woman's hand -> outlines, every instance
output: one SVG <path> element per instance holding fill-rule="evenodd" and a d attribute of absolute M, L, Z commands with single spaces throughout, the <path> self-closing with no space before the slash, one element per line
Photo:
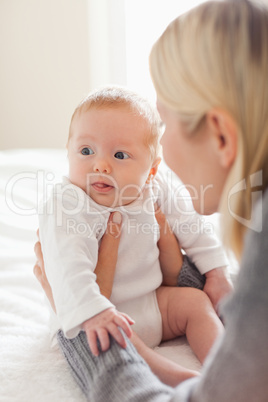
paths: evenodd
<path fill-rule="evenodd" d="M 52 290 L 48 281 L 45 270 L 43 256 L 41 245 L 39 237 L 39 230 L 37 230 L 37 234 L 38 240 L 34 246 L 34 250 L 37 260 L 34 266 L 33 270 L 35 275 L 42 287 L 54 311 L 56 313 L 56 309 L 52 292 Z"/>
<path fill-rule="evenodd" d="M 177 286 L 177 282 L 180 271 L 183 263 L 183 257 L 180 246 L 174 234 L 171 229 L 167 220 L 164 214 L 156 204 L 155 206 L 155 216 L 158 223 L 159 224 L 160 236 L 158 243 L 158 247 L 160 252 L 159 257 L 160 264 L 163 275 L 163 285 L 168 286 Z"/>

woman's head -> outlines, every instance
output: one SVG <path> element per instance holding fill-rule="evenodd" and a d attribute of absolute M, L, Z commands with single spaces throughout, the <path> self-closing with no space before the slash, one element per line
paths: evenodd
<path fill-rule="evenodd" d="M 229 232 L 228 238 L 238 256 L 241 252 L 243 235 L 247 225 L 241 224 L 250 218 L 251 207 L 251 195 L 250 180 L 256 172 L 262 171 L 263 190 L 268 186 L 268 87 L 267 83 L 268 59 L 268 9 L 259 1 L 237 0 L 207 1 L 173 21 L 153 47 L 150 57 L 151 73 L 160 106 L 173 115 L 173 119 L 177 118 L 184 130 L 185 137 L 194 144 L 202 138 L 203 144 L 207 144 L 207 128 L 220 123 L 220 118 L 226 116 L 225 125 L 231 128 L 233 139 L 233 156 L 218 179 L 218 184 L 214 176 L 212 184 L 221 200 L 220 208 L 224 213 L 225 224 Z M 227 203 L 231 188 L 245 178 L 247 184 L 246 189 L 238 192 Z M 207 167 L 213 160 L 213 146 L 206 161 Z M 191 147 L 187 158 L 191 161 Z M 198 150 L 202 153 L 202 142 Z M 195 153 L 193 163 L 197 164 Z M 182 161 L 178 157 L 177 166 Z M 240 223 L 235 217 L 241 217 Z"/>

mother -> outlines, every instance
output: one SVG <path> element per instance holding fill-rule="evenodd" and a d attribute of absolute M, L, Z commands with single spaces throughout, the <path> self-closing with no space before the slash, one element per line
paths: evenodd
<path fill-rule="evenodd" d="M 244 401 L 267 401 L 268 395 L 268 313 L 268 242 L 268 87 L 267 83 L 268 61 L 268 8 L 252 0 L 223 0 L 204 3 L 173 21 L 153 47 L 150 58 L 151 73 L 157 94 L 159 111 L 166 128 L 162 141 L 165 160 L 190 188 L 196 211 L 209 214 L 219 209 L 223 214 L 223 236 L 226 246 L 232 249 L 241 263 L 241 269 L 234 294 L 225 304 L 222 312 L 226 325 L 226 333 L 214 349 L 207 361 L 201 376 L 185 381 L 174 389 L 162 384 L 153 374 L 126 337 L 127 348 L 123 349 L 111 338 L 111 348 L 97 357 L 88 354 L 89 373 L 88 380 L 94 390 L 90 401 L 214 401 Z"/>

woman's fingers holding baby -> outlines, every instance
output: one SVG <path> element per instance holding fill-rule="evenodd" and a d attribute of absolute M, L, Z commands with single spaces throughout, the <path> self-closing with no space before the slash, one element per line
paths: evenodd
<path fill-rule="evenodd" d="M 40 241 L 39 236 L 39 228 L 36 233 L 37 233 L 38 240 L 35 244 L 34 246 L 34 250 L 37 260 L 34 267 L 34 273 L 37 278 L 41 284 L 42 279 L 45 274 L 44 265 L 42 250 Z"/>
<path fill-rule="evenodd" d="M 37 241 L 34 246 L 34 250 L 37 260 L 34 266 L 33 271 L 37 279 L 41 285 L 46 294 L 53 309 L 56 313 L 56 309 L 51 288 L 46 275 L 44 264 L 43 255 L 40 241 Z M 39 239 L 39 231 L 37 231 L 37 235 Z"/>
<path fill-rule="evenodd" d="M 106 233 L 109 235 L 110 235 L 115 238 L 119 238 L 121 234 L 121 231 L 122 215 L 117 211 L 111 213 L 108 220 Z"/>

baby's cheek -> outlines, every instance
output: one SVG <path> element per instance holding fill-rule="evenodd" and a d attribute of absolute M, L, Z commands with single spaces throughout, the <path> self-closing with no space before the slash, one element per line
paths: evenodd
<path fill-rule="evenodd" d="M 87 183 L 86 174 L 83 174 L 80 169 L 71 167 L 69 171 L 69 178 L 72 183 L 77 186 L 81 188 L 85 191 L 86 191 Z"/>

